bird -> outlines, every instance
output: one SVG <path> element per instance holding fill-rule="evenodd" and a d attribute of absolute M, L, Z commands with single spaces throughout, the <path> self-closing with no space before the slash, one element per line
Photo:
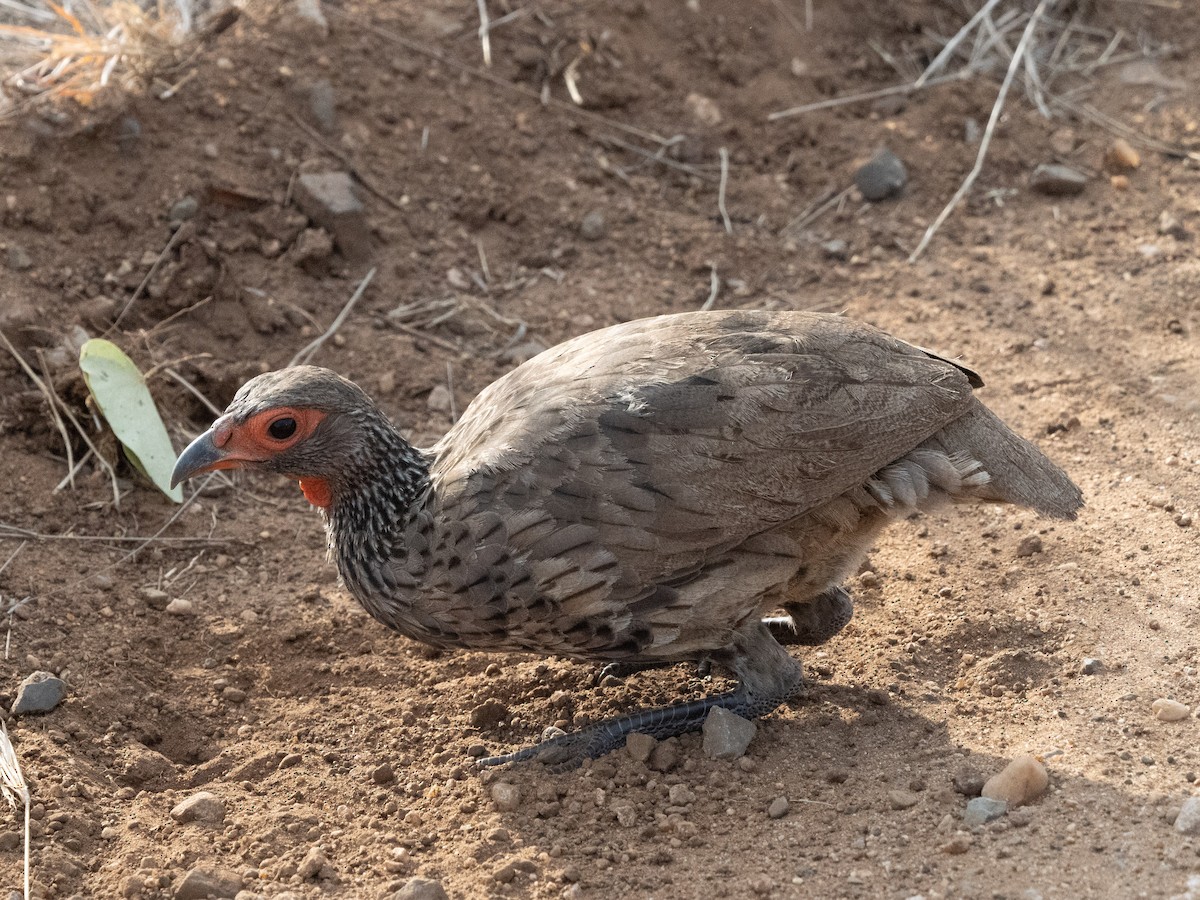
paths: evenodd
<path fill-rule="evenodd" d="M 727 310 L 671 314 L 621 323 L 568 340 L 529 359 L 482 390 L 440 441 L 428 449 L 415 448 L 362 388 L 328 369 L 305 365 L 264 373 L 243 384 L 223 414 L 177 458 L 171 486 L 212 470 L 238 468 L 287 475 L 323 515 L 330 551 L 346 589 L 371 615 L 396 632 L 437 648 L 529 653 L 636 669 L 691 661 L 723 667 L 737 683 L 732 689 L 687 702 L 633 712 L 477 762 L 486 766 L 536 759 L 559 771 L 617 749 L 635 732 L 663 739 L 697 729 L 716 706 L 750 720 L 768 714 L 801 691 L 803 669 L 788 647 L 825 644 L 851 621 L 854 603 L 844 585 L 887 523 L 951 502 L 1010 503 L 1059 519 L 1076 519 L 1084 498 L 1069 476 L 1031 443 L 1016 434 L 975 396 L 983 380 L 962 364 L 839 314 L 787 311 Z"/>

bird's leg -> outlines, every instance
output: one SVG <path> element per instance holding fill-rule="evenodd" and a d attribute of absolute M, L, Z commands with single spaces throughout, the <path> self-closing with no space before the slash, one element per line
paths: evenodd
<path fill-rule="evenodd" d="M 788 616 L 768 617 L 762 620 L 778 642 L 785 645 L 817 646 L 824 643 L 841 631 L 851 620 L 853 613 L 853 603 L 848 591 L 838 586 L 833 586 L 808 602 L 783 604 Z"/>
<path fill-rule="evenodd" d="M 765 624 L 755 623 L 738 635 L 727 663 L 739 680 L 739 687 L 732 691 L 676 705 L 651 709 L 601 722 L 577 732 L 561 735 L 519 751 L 477 761 L 480 768 L 533 759 L 544 762 L 554 773 L 573 769 L 589 758 L 594 759 L 623 746 L 630 733 L 648 734 L 660 740 L 699 729 L 712 708 L 720 707 L 748 719 L 758 718 L 772 711 L 796 693 L 803 682 L 801 666 L 774 640 Z"/>

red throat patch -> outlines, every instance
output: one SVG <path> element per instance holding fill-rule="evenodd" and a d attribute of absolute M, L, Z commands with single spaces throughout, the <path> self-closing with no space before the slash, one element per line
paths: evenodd
<path fill-rule="evenodd" d="M 299 486 L 308 502 L 314 506 L 324 509 L 330 508 L 332 501 L 332 492 L 327 480 L 320 478 L 299 479 Z"/>

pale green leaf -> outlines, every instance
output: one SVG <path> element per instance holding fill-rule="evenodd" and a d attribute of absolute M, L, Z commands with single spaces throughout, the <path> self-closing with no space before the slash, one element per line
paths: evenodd
<path fill-rule="evenodd" d="M 80 350 L 80 366 L 95 402 L 124 448 L 130 461 L 166 495 L 177 502 L 183 501 L 180 487 L 170 488 L 170 479 L 175 460 L 175 453 L 164 424 L 140 371 L 118 346 L 107 340 L 91 338 Z"/>

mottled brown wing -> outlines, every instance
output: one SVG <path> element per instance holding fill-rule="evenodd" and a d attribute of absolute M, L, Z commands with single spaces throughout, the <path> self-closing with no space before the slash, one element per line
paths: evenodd
<path fill-rule="evenodd" d="M 959 416 L 970 402 L 970 384 L 959 368 L 869 327 L 838 317 L 813 314 L 740 312 L 664 317 L 621 325 L 564 344 L 535 358 L 482 392 L 436 450 L 433 473 L 442 504 L 456 507 L 455 518 L 483 523 L 512 549 L 528 565 L 541 592 L 584 613 L 670 604 L 726 552 L 854 487 Z M 747 590 L 764 590 L 768 585 L 746 584 Z"/>

